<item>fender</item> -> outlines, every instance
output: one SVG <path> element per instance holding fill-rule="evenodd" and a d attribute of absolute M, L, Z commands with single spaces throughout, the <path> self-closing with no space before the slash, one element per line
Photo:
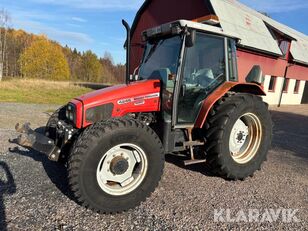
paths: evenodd
<path fill-rule="evenodd" d="M 227 92 L 231 91 L 235 92 L 248 93 L 256 95 L 265 96 L 266 94 L 263 89 L 263 87 L 257 84 L 251 83 L 226 82 L 219 87 L 211 94 L 205 99 L 202 106 L 198 116 L 195 124 L 195 128 L 202 128 L 205 122 L 209 112 L 215 103 L 224 96 Z"/>

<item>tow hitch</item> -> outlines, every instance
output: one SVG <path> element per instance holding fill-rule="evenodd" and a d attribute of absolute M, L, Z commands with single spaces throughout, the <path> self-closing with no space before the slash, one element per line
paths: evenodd
<path fill-rule="evenodd" d="M 26 123 L 21 126 L 18 122 L 15 127 L 15 128 L 17 132 L 22 133 L 15 139 L 9 141 L 12 143 L 14 143 L 19 145 L 23 147 L 32 149 L 42 153 L 48 156 L 49 159 L 53 161 L 58 161 L 61 150 L 55 145 L 55 141 L 37 132 L 36 132 L 30 128 L 30 123 Z"/>

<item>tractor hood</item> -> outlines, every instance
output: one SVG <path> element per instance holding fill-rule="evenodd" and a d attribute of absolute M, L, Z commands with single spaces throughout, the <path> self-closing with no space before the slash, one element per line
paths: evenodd
<path fill-rule="evenodd" d="M 110 87 L 92 92 L 86 94 L 76 98 L 71 102 L 76 104 L 76 101 L 81 102 L 83 106 L 83 112 L 76 113 L 83 117 L 76 120 L 80 122 L 82 127 L 88 126 L 90 121 L 86 121 L 87 115 L 87 110 L 96 108 L 104 105 L 108 106 L 112 113 L 111 117 L 119 117 L 124 116 L 129 113 L 148 112 L 159 111 L 160 107 L 160 80 L 147 80 L 141 81 L 133 82 L 129 84 L 115 85 L 117 86 Z"/>
<path fill-rule="evenodd" d="M 91 107 L 111 102 L 114 103 L 121 100 L 125 100 L 129 98 L 132 98 L 148 94 L 155 93 L 160 93 L 160 80 L 147 80 L 143 81 L 133 82 L 127 85 L 126 84 L 118 85 L 102 89 L 88 93 L 76 98 L 77 100 L 82 101 L 84 106 Z"/>

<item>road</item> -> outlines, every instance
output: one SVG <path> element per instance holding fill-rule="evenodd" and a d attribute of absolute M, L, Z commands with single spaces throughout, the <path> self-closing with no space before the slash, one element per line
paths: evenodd
<path fill-rule="evenodd" d="M 308 106 L 284 106 L 280 109 L 272 108 L 272 116 L 275 124 L 273 145 L 268 156 L 268 160 L 254 176 L 243 181 L 229 181 L 213 176 L 206 171 L 202 164 L 187 168 L 183 166 L 181 160 L 171 156 L 167 156 L 167 161 L 163 178 L 158 188 L 146 202 L 142 203 L 140 207 L 125 213 L 113 215 L 100 215 L 87 210 L 75 203 L 68 189 L 65 169 L 62 165 L 48 161 L 46 157 L 24 149 L 12 152 L 7 149 L 17 147 L 6 140 L 17 136 L 13 129 L 15 121 L 32 121 L 33 127 L 43 126 L 48 118 L 48 113 L 57 107 L 53 105 L 30 105 L 1 103 L 0 108 L 0 230 L 297 230 L 308 230 Z M 262 213 L 268 209 L 291 209 L 296 212 L 296 218 L 301 221 L 286 223 L 281 217 L 275 222 L 235 222 L 215 221 L 214 217 L 215 209 L 219 211 L 229 208 L 234 217 L 242 210 L 245 214 L 250 209 L 256 209 Z"/>

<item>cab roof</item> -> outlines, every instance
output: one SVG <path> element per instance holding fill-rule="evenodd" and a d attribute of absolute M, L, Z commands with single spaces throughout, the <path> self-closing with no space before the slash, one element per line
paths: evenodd
<path fill-rule="evenodd" d="M 156 27 L 151 28 L 143 32 L 143 34 L 147 35 L 148 37 L 156 35 L 165 34 L 169 32 L 171 33 L 172 32 L 172 28 L 177 26 L 181 28 L 185 28 L 186 27 L 192 29 L 196 29 L 197 31 L 208 32 L 208 33 L 230 38 L 239 39 L 239 38 L 229 33 L 226 33 L 222 28 L 205 24 L 188 20 L 178 20 L 172 22 L 160 25 Z"/>

